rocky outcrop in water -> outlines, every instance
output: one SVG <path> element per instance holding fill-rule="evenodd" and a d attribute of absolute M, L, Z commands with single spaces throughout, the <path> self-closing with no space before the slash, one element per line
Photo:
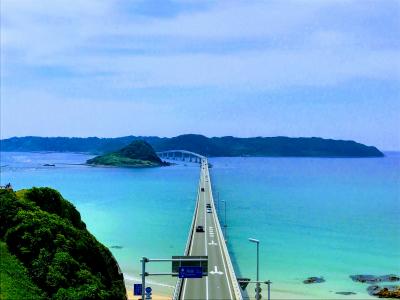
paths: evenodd
<path fill-rule="evenodd" d="M 385 286 L 371 285 L 367 290 L 370 295 L 379 297 L 380 298 L 391 298 L 400 299 L 400 286 Z"/>
<path fill-rule="evenodd" d="M 388 275 L 379 276 L 371 275 L 350 275 L 350 277 L 353 281 L 357 282 L 373 284 L 373 283 L 384 282 L 393 282 L 400 281 L 400 277 L 396 275 L 390 274 Z"/>
<path fill-rule="evenodd" d="M 151 145 L 144 141 L 140 140 L 136 140 L 127 146 L 115 152 L 108 153 L 103 155 L 97 156 L 87 161 L 87 164 L 92 165 L 108 166 L 125 167 L 129 167 L 142 168 L 151 167 L 166 166 L 170 163 L 163 162 L 158 156 L 155 152 Z"/>
<path fill-rule="evenodd" d="M 393 274 L 378 276 L 374 275 L 350 275 L 350 277 L 353 281 L 362 283 L 373 284 L 367 288 L 368 293 L 373 296 L 381 298 L 395 298 L 400 299 L 400 286 L 391 285 L 385 286 L 380 286 L 375 283 L 384 282 L 395 282 L 400 281 L 400 277 Z"/>
<path fill-rule="evenodd" d="M 310 277 L 303 281 L 304 284 L 321 283 L 325 282 L 325 279 L 322 277 Z"/>
<path fill-rule="evenodd" d="M 117 249 L 122 249 L 123 247 L 124 246 L 114 245 L 112 246 L 108 247 L 110 248 Z"/>
<path fill-rule="evenodd" d="M 336 294 L 343 295 L 354 295 L 357 293 L 353 292 L 336 292 Z"/>

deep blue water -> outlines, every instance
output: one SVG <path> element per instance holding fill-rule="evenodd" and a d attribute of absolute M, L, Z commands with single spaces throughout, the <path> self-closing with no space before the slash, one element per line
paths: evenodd
<path fill-rule="evenodd" d="M 273 280 L 272 291 L 276 298 L 332 298 L 361 299 L 367 297 L 365 285 L 352 282 L 348 276 L 354 274 L 400 274 L 400 154 L 390 152 L 386 157 L 362 159 L 316 158 L 211 158 L 211 175 L 216 199 L 225 200 L 227 205 L 228 246 L 235 263 L 238 275 L 255 278 L 255 245 L 248 242 L 249 237 L 260 239 L 260 278 Z M 98 168 L 68 164 L 81 163 L 91 157 L 83 154 L 59 153 L 1 153 L 1 169 L 1 184 L 11 182 L 15 189 L 37 186 L 50 186 L 57 189 L 78 208 L 90 231 L 107 246 L 122 246 L 122 249 L 111 249 L 122 267 L 129 286 L 140 272 L 140 256 L 169 257 L 183 252 L 193 212 L 199 173 L 198 165 L 188 163 L 170 167 L 150 169 Z M 174 281 L 166 276 L 152 279 L 156 293 L 168 293 L 173 289 L 156 284 L 173 285 Z M 303 285 L 302 280 L 309 276 L 324 276 L 327 282 L 317 285 Z M 338 296 L 335 291 L 356 291 L 356 296 Z M 170 266 L 152 265 L 152 270 L 169 271 Z M 55 163 L 57 167 L 42 167 L 46 163 Z M 225 217 L 221 208 L 221 220 Z"/>

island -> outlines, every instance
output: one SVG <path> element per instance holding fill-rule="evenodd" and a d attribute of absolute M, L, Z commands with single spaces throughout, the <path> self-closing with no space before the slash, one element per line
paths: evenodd
<path fill-rule="evenodd" d="M 14 191 L 10 189 L 0 189 L 0 240 L 1 260 L 0 264 L 1 292 L 1 299 L 74 299 L 78 300 L 91 299 L 107 299 L 126 300 L 126 291 L 123 276 L 117 262 L 108 248 L 103 245 L 88 231 L 77 210 L 69 201 L 65 200 L 59 192 L 53 189 L 45 187 Z"/>
<path fill-rule="evenodd" d="M 94 157 L 94 158 L 87 160 L 87 165 L 100 166 L 105 166 L 128 167 L 140 168 L 153 167 L 166 166 L 170 165 L 170 164 L 161 160 L 155 152 L 151 145 L 145 141 L 141 140 L 135 140 L 127 146 L 117 151 Z"/>
<path fill-rule="evenodd" d="M 136 140 L 147 141 L 156 151 L 177 150 L 185 150 L 194 152 L 207 157 L 233 157 L 242 156 L 265 157 L 378 157 L 385 156 L 380 150 L 373 146 L 369 146 L 350 140 L 339 140 L 316 137 L 287 137 L 283 136 L 269 137 L 251 137 L 245 138 L 229 136 L 217 137 L 208 137 L 197 134 L 185 134 L 170 138 L 153 136 L 129 136 L 113 138 L 106 138 L 90 137 L 86 138 L 68 137 L 16 137 L 0 140 L 0 151 L 26 152 L 37 151 L 70 152 L 90 153 L 98 155 L 117 151 Z"/>

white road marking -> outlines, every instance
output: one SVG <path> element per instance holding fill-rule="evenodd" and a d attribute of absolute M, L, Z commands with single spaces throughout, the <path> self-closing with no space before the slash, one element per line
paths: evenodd
<path fill-rule="evenodd" d="M 213 239 L 211 243 L 208 243 L 208 245 L 218 245 L 218 244 L 214 242 L 214 241 Z"/>
<path fill-rule="evenodd" d="M 219 272 L 217 266 L 214 266 L 214 270 L 209 272 L 210 274 L 215 275 L 221 275 L 224 273 L 220 271 Z"/>

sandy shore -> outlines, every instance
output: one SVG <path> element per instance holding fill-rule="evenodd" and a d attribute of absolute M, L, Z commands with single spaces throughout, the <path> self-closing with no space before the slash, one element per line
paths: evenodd
<path fill-rule="evenodd" d="M 153 300 L 171 300 L 171 297 L 164 296 L 158 295 L 153 294 L 152 297 Z M 141 296 L 134 296 L 132 291 L 128 291 L 127 294 L 128 299 L 131 300 L 136 300 L 141 298 Z"/>
<path fill-rule="evenodd" d="M 332 299 L 338 300 L 340 299 L 355 300 L 378 299 L 367 294 L 365 285 L 356 285 L 351 288 L 342 286 L 341 288 L 334 285 L 330 285 L 329 282 L 322 285 L 285 284 L 279 283 L 275 283 L 271 290 L 271 298 L 279 300 L 311 300 Z M 167 300 L 172 298 L 174 287 L 168 284 L 154 281 L 149 281 L 148 283 L 153 289 L 152 299 L 157 300 Z M 127 276 L 125 276 L 125 284 L 127 291 L 128 300 L 137 300 L 141 298 L 140 296 L 133 296 L 133 283 L 139 283 L 138 278 Z M 245 297 L 243 300 L 254 299 L 254 285 L 250 284 L 246 289 L 249 294 L 250 298 Z M 350 296 L 346 295 L 336 294 L 335 291 L 349 291 L 357 293 Z M 267 299 L 267 290 L 264 285 L 262 290 L 263 299 Z"/>
<path fill-rule="evenodd" d="M 168 286 L 168 285 L 152 281 L 151 281 L 147 283 L 151 286 L 153 290 L 152 297 L 153 300 L 171 300 L 174 289 L 174 287 L 172 286 Z M 133 278 L 129 276 L 125 276 L 125 285 L 127 292 L 127 296 L 129 300 L 136 300 L 141 298 L 141 296 L 134 296 L 133 293 L 133 284 L 135 283 L 139 283 L 139 281 L 138 280 L 134 280 Z"/>

